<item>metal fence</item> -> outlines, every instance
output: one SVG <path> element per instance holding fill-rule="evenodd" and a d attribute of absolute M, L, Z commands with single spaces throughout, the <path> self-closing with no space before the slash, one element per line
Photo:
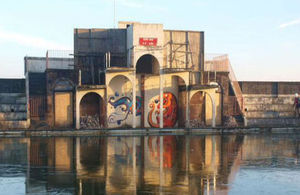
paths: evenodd
<path fill-rule="evenodd" d="M 46 69 L 51 69 L 51 61 L 53 61 L 55 60 L 56 67 L 58 66 L 59 68 L 59 62 L 61 65 L 61 67 L 66 66 L 67 63 L 69 67 L 74 67 L 74 60 L 71 59 L 74 59 L 74 51 L 72 50 L 48 50 L 46 53 Z M 69 62 L 72 61 L 71 63 Z"/>

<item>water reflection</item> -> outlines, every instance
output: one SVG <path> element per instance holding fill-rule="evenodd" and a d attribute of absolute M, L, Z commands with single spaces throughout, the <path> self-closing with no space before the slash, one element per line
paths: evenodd
<path fill-rule="evenodd" d="M 30 194 L 45 194 L 49 193 L 70 194 L 146 194 L 150 193 L 173 194 L 228 194 L 229 192 L 238 194 L 242 191 L 240 186 L 243 181 L 248 182 L 247 177 L 243 177 L 243 174 L 249 175 L 249 170 L 267 169 L 274 168 L 273 173 L 282 168 L 288 168 L 290 172 L 299 175 L 300 139 L 298 135 L 290 136 L 244 136 L 240 135 L 222 136 L 156 136 L 134 137 L 86 137 L 68 138 L 64 137 L 46 138 L 0 138 L 0 191 L 6 194 L 23 193 Z M 292 189 L 300 192 L 298 187 Z"/>

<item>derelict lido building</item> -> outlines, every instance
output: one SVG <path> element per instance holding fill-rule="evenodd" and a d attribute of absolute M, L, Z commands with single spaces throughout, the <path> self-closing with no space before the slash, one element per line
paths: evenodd
<path fill-rule="evenodd" d="M 195 31 L 165 30 L 162 24 L 146 24 L 134 22 L 120 22 L 118 29 L 74 29 L 74 56 L 65 56 L 60 52 L 47 52 L 47 58 L 25 57 L 25 64 L 26 86 L 28 106 L 28 116 L 32 127 L 40 124 L 47 125 L 52 128 L 125 128 L 167 128 L 205 126 L 214 126 L 221 125 L 225 116 L 241 115 L 238 95 L 242 95 L 238 83 L 234 83 L 228 67 L 230 65 L 226 56 L 215 56 L 212 61 L 206 60 L 206 67 L 204 63 L 204 32 Z"/>
<path fill-rule="evenodd" d="M 51 127 L 62 128 L 66 127 L 87 128 L 122 128 L 126 127 L 139 128 L 163 128 L 188 127 L 190 121 L 195 120 L 204 125 L 212 126 L 221 125 L 222 121 L 221 94 L 220 87 L 216 82 L 210 83 L 204 82 L 204 32 L 188 31 L 165 30 L 162 24 L 145 24 L 133 22 L 119 22 L 119 29 L 74 29 L 74 58 L 60 58 L 49 52 L 46 58 L 25 57 L 25 69 L 27 81 L 30 118 L 32 123 L 36 124 L 40 121 L 44 121 Z"/>

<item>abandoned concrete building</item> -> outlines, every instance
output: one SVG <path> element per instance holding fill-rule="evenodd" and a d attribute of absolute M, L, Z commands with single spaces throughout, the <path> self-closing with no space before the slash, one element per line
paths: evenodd
<path fill-rule="evenodd" d="M 264 83 L 238 82 L 234 74 L 227 55 L 205 55 L 204 46 L 204 32 L 196 31 L 168 30 L 164 29 L 162 24 L 147 24 L 135 22 L 119 22 L 119 27 L 111 29 L 74 29 L 74 51 L 48 51 L 46 57 L 25 57 L 25 79 L 24 84 L 27 88 L 21 93 L 15 93 L 16 101 L 21 94 L 23 106 L 26 110 L 20 109 L 5 115 L 1 118 L 13 120 L 15 116 L 22 116 L 17 123 L 8 123 L 3 126 L 18 128 L 32 128 L 37 129 L 41 127 L 59 128 L 94 129 L 105 128 L 178 128 L 212 126 L 212 127 L 224 125 L 226 119 L 235 116 L 242 125 L 261 124 L 256 118 L 272 119 L 276 121 L 279 117 L 292 118 L 292 94 L 300 90 L 299 83 Z M 260 94 L 263 99 L 271 105 L 263 105 L 252 94 Z M 286 111 L 285 115 L 278 115 L 278 113 Z M 249 94 L 244 97 L 243 91 Z M 257 83 L 259 87 L 255 87 Z"/>
<path fill-rule="evenodd" d="M 204 77 L 202 73 L 204 69 L 204 32 L 187 31 L 165 30 L 162 24 L 145 24 L 133 22 L 119 22 L 119 29 L 74 29 L 74 63 L 72 58 L 62 58 L 54 57 L 49 53 L 47 58 L 25 57 L 25 63 L 26 73 L 28 78 L 29 98 L 29 107 L 31 121 L 45 120 L 49 126 L 60 128 L 66 127 L 87 128 L 118 128 L 122 127 L 143 128 L 163 128 L 185 127 L 192 120 L 198 120 L 209 126 L 221 125 L 221 111 L 220 90 L 217 83 L 203 83 Z M 159 106 L 162 101 L 164 106 Z M 224 79 L 228 75 L 224 74 Z"/>

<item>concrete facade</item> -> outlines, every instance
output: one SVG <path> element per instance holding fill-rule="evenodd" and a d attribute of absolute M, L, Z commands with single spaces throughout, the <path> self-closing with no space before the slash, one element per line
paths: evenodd
<path fill-rule="evenodd" d="M 0 129 L 25 129 L 29 127 L 30 123 L 27 110 L 27 106 L 28 106 L 26 97 L 25 84 L 25 79 L 0 79 Z"/>
<path fill-rule="evenodd" d="M 146 24 L 134 22 L 121 22 L 119 29 L 74 29 L 74 58 L 61 57 L 55 53 L 55 57 L 49 55 L 45 58 L 31 57 L 25 57 L 25 74 L 27 114 L 33 129 L 39 128 L 62 129 L 67 128 L 88 129 L 111 128 L 183 128 L 190 127 L 191 116 L 195 115 L 193 120 L 199 120 L 201 124 L 214 127 L 222 124 L 223 102 L 223 96 L 219 93 L 220 85 L 203 85 L 204 55 L 204 32 L 198 31 L 187 31 L 165 30 L 163 24 Z M 203 101 L 198 97 L 197 93 L 203 93 L 205 97 Z M 190 106 L 204 108 L 197 112 Z M 192 98 L 194 103 L 190 105 Z"/>
<path fill-rule="evenodd" d="M 279 125 L 283 126 L 290 125 L 299 125 L 300 121 L 295 118 L 295 114 L 293 106 L 294 100 L 294 94 L 300 92 L 300 82 L 239 82 L 243 93 L 245 113 L 247 120 L 247 125 L 252 126 L 266 126 Z"/>
<path fill-rule="evenodd" d="M 100 85 L 105 86 L 105 92 L 106 110 L 107 128 L 124 128 L 128 127 L 139 128 L 163 128 L 186 127 L 190 116 L 189 109 L 189 99 L 190 95 L 189 86 L 200 85 L 201 70 L 203 70 L 204 54 L 204 32 L 163 30 L 163 24 L 145 24 L 133 22 L 121 22 L 118 29 L 74 29 L 74 46 L 75 68 L 80 74 L 81 85 Z M 212 116 L 213 108 L 218 107 L 220 103 L 220 96 L 211 95 L 212 99 L 208 97 L 207 100 L 214 103 L 212 107 L 208 102 L 205 113 L 207 120 L 203 121 L 210 125 L 220 125 L 220 113 L 215 110 Z M 184 108 L 184 121 L 179 122 L 179 108 Z M 218 119 L 213 122 L 212 117 L 219 113 Z M 179 87 L 187 88 L 185 92 L 180 91 Z M 77 112 L 77 129 L 80 120 Z M 160 102 L 164 102 L 164 106 L 160 106 Z M 118 65 L 118 62 L 126 62 Z M 184 95 L 178 95 L 181 93 L 187 93 Z M 76 102 L 81 102 L 78 98 Z"/>
<path fill-rule="evenodd" d="M 239 123 L 251 126 L 279 124 L 292 125 L 300 124 L 299 120 L 294 119 L 293 100 L 295 92 L 300 93 L 300 82 L 237 82 L 227 55 L 219 55 L 204 60 L 204 32 L 198 31 L 188 31 L 166 30 L 162 24 L 146 24 L 135 22 L 119 22 L 119 29 L 74 29 L 74 58 L 55 56 L 43 58 L 33 57 L 25 57 L 25 80 L 19 81 L 8 80 L 0 82 L 0 123 L 5 127 L 21 127 L 27 128 L 30 124 L 33 129 L 45 128 L 54 129 L 74 128 L 79 129 L 124 128 L 187 128 L 209 126 L 223 126 L 225 119 L 235 117 Z M 14 125 L 3 120 L 18 120 Z"/>

